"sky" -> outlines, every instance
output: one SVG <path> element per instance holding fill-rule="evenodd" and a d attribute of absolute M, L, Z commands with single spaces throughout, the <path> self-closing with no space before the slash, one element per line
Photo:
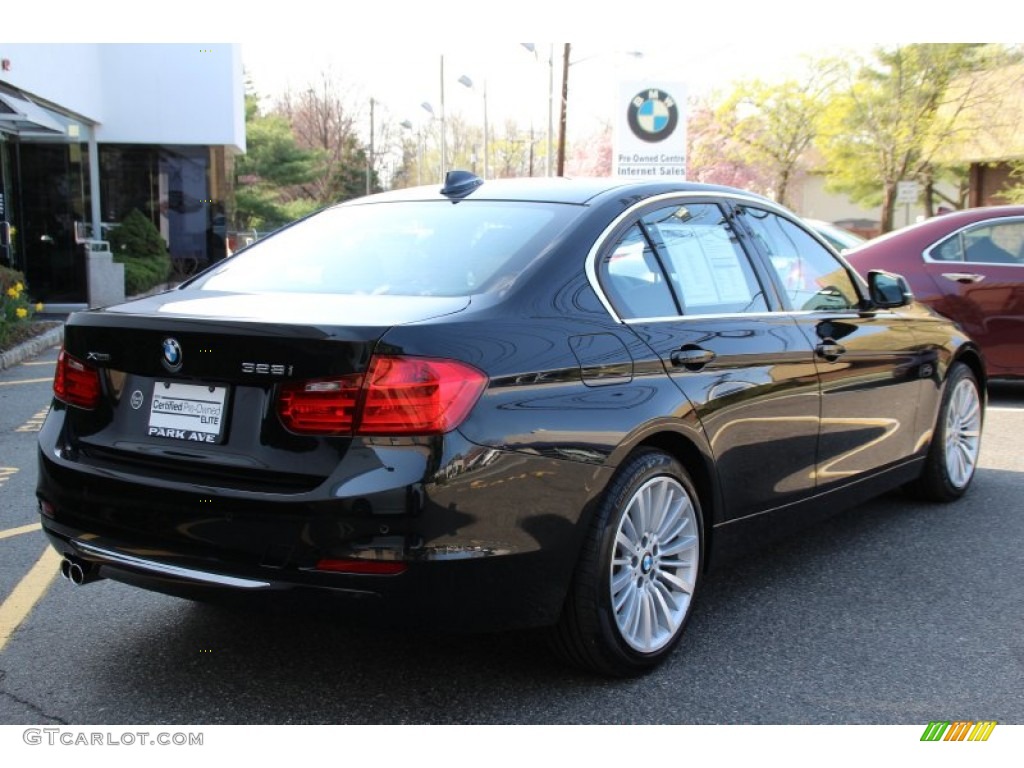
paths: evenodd
<path fill-rule="evenodd" d="M 427 125 L 432 115 L 420 106 L 426 101 L 439 114 L 443 62 L 446 115 L 460 114 L 472 123 L 483 123 L 483 87 L 487 92 L 488 118 L 493 132 L 505 119 L 514 119 L 523 130 L 532 122 L 540 133 L 546 128 L 551 53 L 554 61 L 553 87 L 558 100 L 564 43 L 534 42 L 535 55 L 514 40 L 459 43 L 422 42 L 403 45 L 400 56 L 375 56 L 372 43 L 339 48 L 288 42 L 255 41 L 242 43 L 242 61 L 258 93 L 270 97 L 290 88 L 300 90 L 327 74 L 345 84 L 345 98 L 367 110 L 371 97 L 377 104 L 377 118 L 389 115 L 396 123 L 407 120 L 417 126 Z M 571 44 L 569 78 L 569 133 L 591 134 L 614 106 L 620 80 L 683 82 L 690 94 L 704 93 L 749 76 L 773 77 L 801 71 L 802 56 L 832 52 L 828 46 L 793 47 L 767 55 L 764 47 L 719 39 L 707 39 L 677 46 L 655 41 L 580 42 Z M 473 90 L 458 82 L 463 75 L 473 82 Z"/>
<path fill-rule="evenodd" d="M 45 3 L 17 3 L 5 9 L 0 36 L 21 42 L 184 42 L 241 44 L 243 63 L 258 91 L 268 97 L 315 82 L 326 71 L 343 85 L 343 96 L 361 111 L 368 130 L 370 98 L 377 102 L 376 123 L 406 121 L 425 129 L 431 117 L 420 105 L 426 101 L 439 113 L 441 60 L 444 56 L 445 111 L 481 124 L 485 80 L 492 131 L 509 117 L 542 133 L 547 124 L 548 42 L 536 42 L 537 58 L 522 48 L 520 40 L 574 40 L 570 66 L 569 135 L 589 135 L 612 110 L 619 81 L 637 79 L 682 82 L 690 94 L 701 94 L 745 77 L 776 78 L 799 70 L 802 56 L 869 49 L 872 43 L 998 39 L 999 27 L 1016 34 L 1019 25 L 994 24 L 1009 7 L 994 0 L 932 0 L 860 0 L 855 4 L 824 4 L 817 0 L 733 0 L 719 4 L 664 0 L 600 4 L 594 0 L 433 0 L 375 0 L 371 3 L 249 0 L 245 3 L 217 3 L 212 0 L 177 0 L 172 4 L 142 6 L 135 0 L 94 0 L 87 11 L 73 0 L 51 0 Z M 554 89 L 560 88 L 561 43 L 555 43 Z M 474 81 L 474 91 L 457 83 L 463 74 Z"/>

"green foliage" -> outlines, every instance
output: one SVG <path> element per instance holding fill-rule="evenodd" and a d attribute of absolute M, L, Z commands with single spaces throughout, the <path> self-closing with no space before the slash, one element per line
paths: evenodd
<path fill-rule="evenodd" d="M 119 226 L 111 231 L 108 237 L 115 262 L 125 264 L 125 292 L 130 296 L 143 293 L 166 281 L 171 270 L 172 266 L 165 242 L 153 223 L 138 210 L 133 210 L 124 218 Z"/>
<path fill-rule="evenodd" d="M 257 229 L 274 228 L 292 220 L 287 207 L 292 196 L 292 188 L 310 182 L 315 176 L 322 159 L 320 153 L 299 147 L 287 120 L 278 114 L 263 115 L 259 112 L 257 95 L 250 91 L 246 96 L 246 135 L 247 153 L 238 159 L 235 166 L 237 178 L 235 206 L 237 226 L 243 229 Z"/>
<path fill-rule="evenodd" d="M 1024 160 L 1011 162 L 1010 179 L 1014 182 L 1000 193 L 1008 204 L 1024 204 Z"/>
<path fill-rule="evenodd" d="M 811 62 L 812 73 L 803 80 L 790 79 L 777 83 L 770 83 L 757 79 L 737 84 L 730 95 L 715 111 L 715 121 L 724 135 L 714 150 L 718 156 L 736 165 L 750 167 L 750 176 L 766 178 L 768 188 L 763 191 L 784 205 L 791 205 L 788 198 L 791 184 L 797 174 L 806 169 L 808 151 L 817 134 L 820 119 L 828 104 L 827 96 L 835 81 L 835 64 L 824 62 Z"/>
<path fill-rule="evenodd" d="M 971 75 L 1006 61 L 1003 50 L 980 44 L 927 43 L 876 49 L 873 61 L 848 70 L 848 85 L 831 100 L 822 118 L 822 137 L 818 144 L 827 164 L 829 190 L 847 193 L 854 201 L 869 205 L 883 205 L 882 231 L 892 229 L 896 185 L 899 180 L 917 180 L 929 186 L 934 177 L 933 158 L 938 148 L 958 130 L 956 117 L 969 105 L 976 107 L 979 99 L 994 97 L 969 86 Z"/>
<path fill-rule="evenodd" d="M 331 204 L 367 195 L 366 182 L 366 170 L 367 162 L 366 153 L 354 135 L 348 135 L 342 144 L 341 162 L 338 163 L 330 180 L 327 190 L 328 197 L 323 204 Z M 380 191 L 381 187 L 375 170 L 371 176 L 370 192 Z"/>
<path fill-rule="evenodd" d="M 110 231 L 109 238 L 111 249 L 115 254 L 156 258 L 168 256 L 166 244 L 152 221 L 137 209 L 133 209 L 122 221 L 119 226 Z"/>
<path fill-rule="evenodd" d="M 14 335 L 18 328 L 26 324 L 31 320 L 33 313 L 33 306 L 29 303 L 23 274 L 15 270 L 0 266 L 0 348 L 5 348 Z M 43 305 L 36 305 L 35 309 L 41 309 Z"/>

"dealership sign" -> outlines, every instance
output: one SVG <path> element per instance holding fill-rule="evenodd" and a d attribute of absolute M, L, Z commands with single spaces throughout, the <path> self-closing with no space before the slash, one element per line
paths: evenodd
<path fill-rule="evenodd" d="M 686 178 L 686 138 L 685 87 L 682 83 L 648 82 L 630 82 L 621 84 L 616 109 L 617 114 L 613 147 L 613 175 L 634 177 L 665 177 Z"/>

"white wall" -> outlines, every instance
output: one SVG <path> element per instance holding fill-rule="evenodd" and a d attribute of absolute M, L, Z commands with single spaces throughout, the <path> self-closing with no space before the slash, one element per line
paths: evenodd
<path fill-rule="evenodd" d="M 101 69 L 103 78 L 103 119 L 97 131 L 97 140 L 102 143 L 147 143 L 231 145 L 244 152 L 244 107 L 241 57 L 238 45 L 212 44 L 134 44 L 100 46 Z"/>
<path fill-rule="evenodd" d="M 97 123 L 97 140 L 103 143 L 226 145 L 244 153 L 244 88 L 240 46 L 227 44 L 198 43 L 194 44 L 0 44 L 0 57 L 11 60 L 11 71 L 0 72 L 1 80 Z"/>
<path fill-rule="evenodd" d="M 100 66 L 99 46 L 95 44 L 12 44 L 0 43 L 0 58 L 10 62 L 10 71 L 0 71 L 0 82 L 8 83 L 22 90 L 59 105 L 92 121 L 98 120 L 102 109 L 102 80 Z"/>

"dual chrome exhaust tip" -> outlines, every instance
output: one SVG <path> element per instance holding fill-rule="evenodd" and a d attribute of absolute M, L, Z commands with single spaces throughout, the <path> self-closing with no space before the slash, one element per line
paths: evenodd
<path fill-rule="evenodd" d="M 101 579 L 98 566 L 88 562 L 75 558 L 69 556 L 65 556 L 60 563 L 60 575 L 75 585 L 80 586 Z"/>

